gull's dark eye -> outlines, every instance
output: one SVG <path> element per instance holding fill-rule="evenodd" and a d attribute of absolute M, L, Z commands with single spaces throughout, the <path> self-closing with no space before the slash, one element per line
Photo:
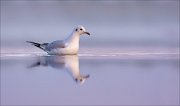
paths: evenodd
<path fill-rule="evenodd" d="M 84 29 L 79 29 L 82 30 Z"/>
<path fill-rule="evenodd" d="M 78 30 L 77 28 L 76 31 Z"/>

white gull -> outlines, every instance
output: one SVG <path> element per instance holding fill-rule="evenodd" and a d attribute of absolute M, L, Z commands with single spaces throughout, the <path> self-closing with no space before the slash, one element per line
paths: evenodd
<path fill-rule="evenodd" d="M 29 43 L 30 43 L 35 46 L 43 50 L 49 54 L 50 55 L 73 55 L 78 53 L 79 49 L 79 41 L 80 35 L 81 35 L 85 34 L 90 35 L 90 33 L 86 31 L 84 27 L 83 26 L 79 26 L 75 28 L 74 29 L 72 33 L 71 33 L 69 37 L 64 40 L 57 40 L 50 43 L 42 43 L 42 44 L 30 41 L 26 41 Z"/>

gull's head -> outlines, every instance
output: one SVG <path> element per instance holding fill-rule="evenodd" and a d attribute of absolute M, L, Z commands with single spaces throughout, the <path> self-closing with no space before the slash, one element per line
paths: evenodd
<path fill-rule="evenodd" d="M 74 29 L 74 32 L 78 33 L 80 35 L 85 34 L 89 35 L 91 34 L 87 31 L 86 30 L 83 26 L 80 25 L 78 26 Z"/>

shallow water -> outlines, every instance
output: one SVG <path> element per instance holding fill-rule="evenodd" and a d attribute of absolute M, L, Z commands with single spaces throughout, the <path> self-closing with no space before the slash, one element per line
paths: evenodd
<path fill-rule="evenodd" d="M 161 50 L 161 52 L 149 50 L 137 51 L 119 50 L 116 49 L 112 50 L 82 50 L 77 57 L 76 55 L 70 56 L 49 56 L 42 53 L 1 53 L 1 104 L 4 105 L 83 105 L 87 104 L 94 105 L 110 105 L 114 104 L 125 105 L 178 105 L 179 103 L 179 54 L 174 51 Z"/>
<path fill-rule="evenodd" d="M 143 0 L 104 0 L 77 2 L 70 0 L 1 0 L 0 6 L 1 10 L 1 51 L 1 80 L 0 105 L 52 105 L 138 105 L 164 105 L 171 106 L 180 104 L 179 80 L 179 61 L 180 57 L 179 38 L 179 0 L 153 0 L 146 2 Z M 76 25 L 83 25 L 87 31 L 92 35 L 88 37 L 84 35 L 80 37 L 80 51 L 78 56 L 50 56 L 43 52 L 39 49 L 28 44 L 24 41 L 32 41 L 42 43 L 47 43 L 56 40 L 62 40 L 69 36 Z"/>

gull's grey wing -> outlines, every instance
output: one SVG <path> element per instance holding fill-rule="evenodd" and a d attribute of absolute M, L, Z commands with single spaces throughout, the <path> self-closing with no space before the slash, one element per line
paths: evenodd
<path fill-rule="evenodd" d="M 57 48 L 65 48 L 67 46 L 67 42 L 66 44 L 63 40 L 58 40 L 56 41 L 51 42 L 53 43 L 49 43 L 46 49 L 49 50 L 51 50 Z"/>

